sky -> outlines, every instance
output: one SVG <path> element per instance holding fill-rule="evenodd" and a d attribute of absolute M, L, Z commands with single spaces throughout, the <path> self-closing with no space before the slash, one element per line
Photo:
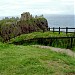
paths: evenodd
<path fill-rule="evenodd" d="M 30 12 L 32 14 L 36 14 L 34 15 L 41 14 L 73 14 L 71 15 L 75 14 L 75 9 L 74 11 L 75 7 L 75 0 L 0 0 L 0 16 L 15 16 L 19 15 L 24 12 Z"/>

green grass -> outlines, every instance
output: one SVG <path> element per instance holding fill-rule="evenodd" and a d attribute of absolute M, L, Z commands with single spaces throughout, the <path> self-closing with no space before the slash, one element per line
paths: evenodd
<path fill-rule="evenodd" d="M 32 32 L 34 33 L 24 34 L 23 34 L 12 39 L 10 39 L 9 43 L 18 42 L 25 40 L 27 40 L 37 38 L 41 38 L 54 37 L 60 37 L 67 36 L 65 37 L 72 35 L 70 33 L 66 35 L 67 34 L 62 32 L 59 34 L 58 32 L 52 33 L 54 32 L 43 32 L 45 33 L 41 32 Z"/>
<path fill-rule="evenodd" d="M 74 49 L 75 45 L 74 42 L 75 44 L 75 39 L 73 39 L 73 41 L 72 46 L 73 44 L 72 49 L 71 47 L 71 41 L 68 37 L 68 39 L 63 38 L 65 39 L 44 39 L 42 38 L 56 37 L 64 37 L 73 36 L 73 34 L 72 33 L 68 33 L 68 34 L 61 32 L 60 34 L 57 32 L 52 33 L 54 32 L 47 32 L 49 31 L 42 33 L 44 32 L 35 32 L 27 34 L 23 34 L 12 39 L 9 39 L 11 40 L 7 43 L 11 43 L 21 45 L 30 45 L 28 44 L 32 45 L 35 44 L 39 44 L 43 45 L 56 47 L 63 48 L 71 49 L 72 50 L 75 51 Z M 41 38 L 43 39 L 38 39 Z M 32 39 L 34 40 L 31 40 Z"/>
<path fill-rule="evenodd" d="M 68 56 L 65 54 L 57 53 L 52 51 L 48 49 L 43 49 L 36 47 L 30 46 L 32 45 L 28 46 L 16 45 L 8 44 L 4 43 L 6 44 L 0 43 L 0 75 L 75 75 L 75 58 Z"/>

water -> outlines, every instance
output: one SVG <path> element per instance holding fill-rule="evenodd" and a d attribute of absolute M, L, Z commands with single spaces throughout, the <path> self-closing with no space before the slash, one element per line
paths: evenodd
<path fill-rule="evenodd" d="M 75 26 L 75 22 L 74 18 L 75 20 L 75 15 L 44 15 L 44 16 L 48 21 L 48 26 L 51 27 L 67 27 L 74 28 Z M 75 31 L 75 30 L 70 29 L 69 31 Z M 66 30 L 61 30 L 64 31 Z"/>

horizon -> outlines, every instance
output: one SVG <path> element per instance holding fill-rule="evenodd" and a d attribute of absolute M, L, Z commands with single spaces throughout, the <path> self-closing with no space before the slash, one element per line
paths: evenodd
<path fill-rule="evenodd" d="M 74 15 L 75 17 L 75 14 L 32 14 L 32 16 L 37 16 L 35 15 L 40 16 L 40 15 L 47 16 L 48 15 L 52 16 L 56 15 L 55 16 L 57 15 L 66 16 L 73 16 Z M 21 17 L 21 13 L 20 15 L 14 15 L 4 16 L 0 16 L 0 18 L 3 17 Z M 30 14 L 31 14 L 31 13 L 30 12 Z"/>
<path fill-rule="evenodd" d="M 45 19 L 48 15 L 49 17 L 52 16 L 59 16 L 57 17 L 61 16 L 63 17 L 64 16 L 74 16 L 74 20 L 75 18 L 75 14 L 43 14 L 44 17 Z M 15 17 L 15 18 L 18 17 L 20 18 L 21 17 L 21 13 L 20 15 L 8 16 L 0 16 L 0 20 L 4 19 L 6 17 L 10 18 Z M 39 15 L 35 14 L 36 15 L 32 14 L 33 17 L 37 15 L 38 16 L 42 15 L 42 14 L 37 14 Z M 30 12 L 30 14 L 31 14 L 31 13 Z"/>

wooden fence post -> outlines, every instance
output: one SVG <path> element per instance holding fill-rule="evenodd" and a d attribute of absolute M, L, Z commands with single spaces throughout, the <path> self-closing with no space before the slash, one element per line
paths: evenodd
<path fill-rule="evenodd" d="M 53 28 L 53 34 L 54 32 L 54 26 Z"/>
<path fill-rule="evenodd" d="M 72 36 L 71 39 L 71 47 L 72 49 L 73 38 Z"/>
<path fill-rule="evenodd" d="M 49 30 L 50 32 L 50 28 L 49 26 Z"/>
<path fill-rule="evenodd" d="M 50 27 L 48 29 L 50 32 Z"/>
<path fill-rule="evenodd" d="M 59 35 L 60 33 L 60 26 L 59 28 Z"/>
<path fill-rule="evenodd" d="M 66 27 L 66 35 L 68 32 L 68 27 Z"/>

